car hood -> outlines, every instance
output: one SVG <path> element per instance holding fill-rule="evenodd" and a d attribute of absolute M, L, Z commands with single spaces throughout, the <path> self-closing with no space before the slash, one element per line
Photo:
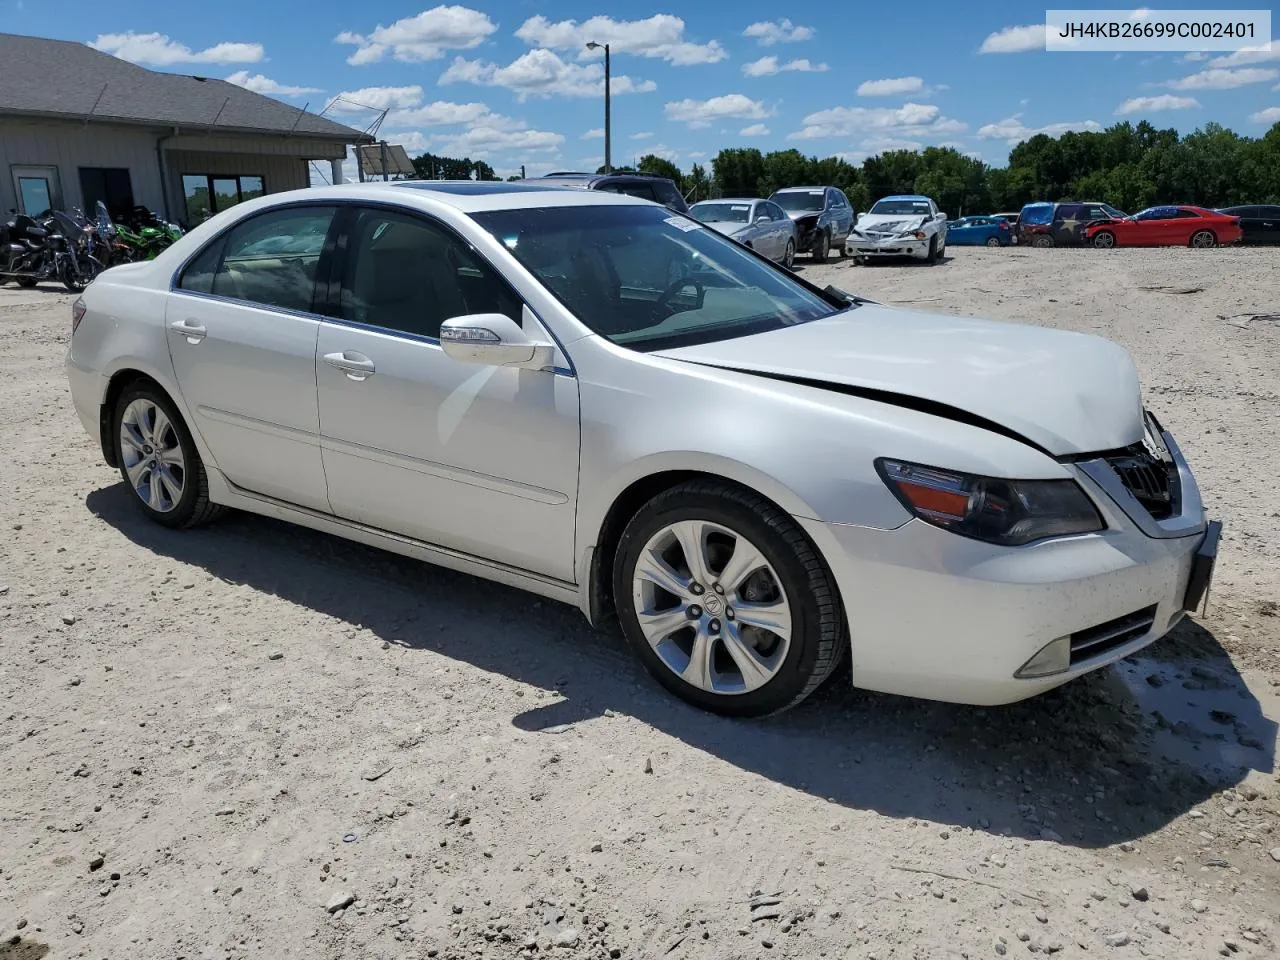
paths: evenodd
<path fill-rule="evenodd" d="M 807 210 L 785 211 L 791 220 L 796 221 L 808 217 L 816 218 L 821 216 L 824 211 L 820 209 L 818 210 Z"/>
<path fill-rule="evenodd" d="M 660 356 L 741 371 L 867 397 L 1009 432 L 1058 457 L 1118 449 L 1142 441 L 1144 426 L 1140 387 L 1135 367 L 1125 349 L 1100 337 L 1018 324 L 961 318 L 866 304 L 825 319 L 744 337 L 658 352 Z"/>
<path fill-rule="evenodd" d="M 865 214 L 858 218 L 856 228 L 860 231 L 872 230 L 878 233 L 897 233 L 909 230 L 918 229 L 930 220 L 929 216 L 917 215 Z"/>
<path fill-rule="evenodd" d="M 726 236 L 734 236 L 750 228 L 751 224 L 745 223 L 738 221 L 703 221 L 704 225 Z"/>

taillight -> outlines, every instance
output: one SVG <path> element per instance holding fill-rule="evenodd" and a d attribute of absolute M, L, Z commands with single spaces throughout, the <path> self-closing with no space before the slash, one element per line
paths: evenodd
<path fill-rule="evenodd" d="M 1008 223 L 1003 221 L 999 223 L 999 229 L 1007 231 L 1011 228 Z"/>
<path fill-rule="evenodd" d="M 87 311 L 87 308 L 83 297 L 79 297 L 72 303 L 72 334 L 74 335 Z"/>

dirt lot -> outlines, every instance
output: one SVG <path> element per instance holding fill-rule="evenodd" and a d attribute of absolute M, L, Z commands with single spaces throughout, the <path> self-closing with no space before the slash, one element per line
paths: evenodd
<path fill-rule="evenodd" d="M 846 672 L 800 709 L 767 723 L 732 722 L 697 713 L 661 693 L 612 634 L 591 632 L 573 609 L 263 519 L 236 514 L 205 530 L 175 535 L 144 522 L 72 413 L 62 373 L 71 299 L 55 291 L 0 289 L 0 825 L 0 958 L 328 958 L 925 958 L 1029 955 L 1187 958 L 1272 955 L 1280 936 L 1280 790 L 1274 767 L 1280 700 L 1280 441 L 1280 323 L 1244 319 L 1280 306 L 1280 276 L 1273 251 L 1038 251 L 958 250 L 941 266 L 809 267 L 805 273 L 880 300 L 1104 333 L 1134 351 L 1154 409 L 1179 438 L 1227 535 L 1208 615 L 1126 663 L 1034 701 L 997 711 L 930 704 L 850 691 Z"/>

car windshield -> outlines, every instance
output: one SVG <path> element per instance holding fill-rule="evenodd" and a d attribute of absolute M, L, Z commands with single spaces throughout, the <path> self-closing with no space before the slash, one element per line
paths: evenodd
<path fill-rule="evenodd" d="M 707 202 L 694 204 L 690 213 L 696 218 L 704 222 L 734 222 L 745 223 L 749 222 L 751 203 Z"/>
<path fill-rule="evenodd" d="M 616 344 L 643 351 L 658 350 L 760 333 L 831 316 L 841 309 L 732 241 L 690 219 L 661 208 L 641 205 L 583 207 L 574 205 L 472 214 L 475 221 L 502 243 L 560 302 L 587 326 Z"/>
<path fill-rule="evenodd" d="M 775 193 L 770 199 L 788 212 L 821 211 L 824 207 L 825 190 L 796 190 Z"/>
<path fill-rule="evenodd" d="M 921 216 L 927 216 L 931 213 L 928 202 L 920 200 L 892 199 L 884 199 L 874 204 L 869 212 L 874 215 Z"/>
<path fill-rule="evenodd" d="M 1101 204 L 1103 211 L 1110 217 L 1114 219 L 1125 219 L 1128 215 L 1107 204 Z"/>

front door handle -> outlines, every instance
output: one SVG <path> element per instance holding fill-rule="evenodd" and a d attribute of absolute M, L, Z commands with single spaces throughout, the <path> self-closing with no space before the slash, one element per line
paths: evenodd
<path fill-rule="evenodd" d="M 189 344 L 197 344 L 207 336 L 207 328 L 193 317 L 171 323 L 170 328 L 185 336 Z"/>
<path fill-rule="evenodd" d="M 362 381 L 373 375 L 376 370 L 374 362 L 369 358 L 361 353 L 347 350 L 324 355 L 323 359 L 331 366 L 345 373 L 348 378 L 357 382 Z"/>

